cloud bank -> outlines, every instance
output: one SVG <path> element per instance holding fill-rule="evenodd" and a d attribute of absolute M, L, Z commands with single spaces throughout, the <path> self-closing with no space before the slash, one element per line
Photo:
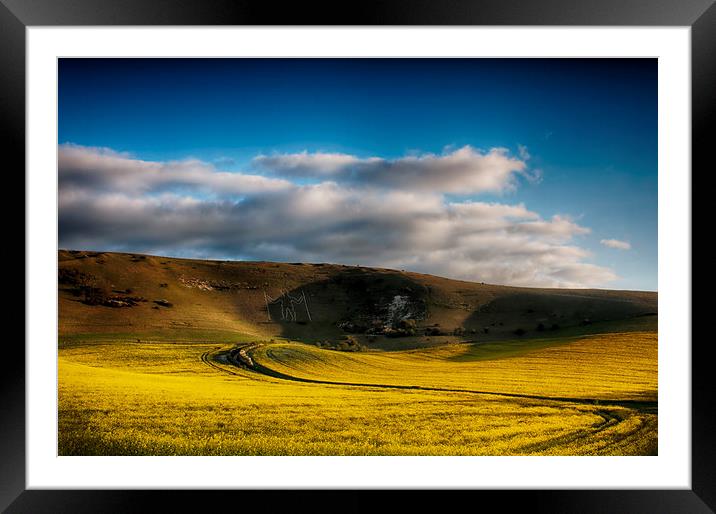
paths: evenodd
<path fill-rule="evenodd" d="M 256 167 L 276 176 L 300 178 L 321 178 L 333 180 L 342 184 L 383 189 L 388 188 L 424 192 L 470 195 L 481 193 L 501 193 L 515 190 L 517 176 L 522 175 L 530 179 L 536 178 L 527 169 L 525 160 L 509 156 L 507 149 L 495 148 L 487 152 L 482 152 L 467 145 L 452 152 L 441 155 L 429 154 L 391 159 L 375 157 L 361 159 L 351 155 L 322 153 L 309 153 L 283 154 L 271 156 L 260 155 L 253 160 Z M 526 154 L 526 150 L 521 150 L 522 155 Z"/>
<path fill-rule="evenodd" d="M 59 149 L 59 231 L 61 247 L 143 252 L 179 256 L 313 262 L 334 262 L 411 270 L 467 280 L 516 285 L 552 287 L 601 287 L 617 277 L 610 269 L 588 263 L 589 253 L 575 243 L 590 231 L 564 215 L 545 219 L 522 204 L 476 201 L 465 197 L 483 193 L 502 194 L 516 189 L 520 179 L 534 180 L 534 173 L 528 170 L 526 148 L 516 158 L 503 148 L 483 152 L 468 146 L 441 155 L 431 154 L 394 159 L 364 158 L 338 153 L 299 153 L 256 156 L 248 173 L 224 172 L 209 163 L 193 160 L 162 162 L 143 161 L 108 149 L 61 145 Z"/>

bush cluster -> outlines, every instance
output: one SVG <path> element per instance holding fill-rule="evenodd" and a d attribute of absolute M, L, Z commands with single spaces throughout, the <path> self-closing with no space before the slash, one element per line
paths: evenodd
<path fill-rule="evenodd" d="M 385 329 L 385 335 L 389 337 L 407 337 L 416 335 L 417 324 L 416 320 L 412 319 L 405 319 L 399 321 L 395 326 Z"/>
<path fill-rule="evenodd" d="M 363 351 L 365 349 L 353 335 L 347 335 L 341 340 L 336 342 L 324 341 L 316 344 L 320 348 L 338 351 L 353 352 Z"/>
<path fill-rule="evenodd" d="M 442 331 L 438 323 L 434 325 L 426 328 L 424 332 L 426 336 L 441 336 L 446 335 L 444 331 Z"/>

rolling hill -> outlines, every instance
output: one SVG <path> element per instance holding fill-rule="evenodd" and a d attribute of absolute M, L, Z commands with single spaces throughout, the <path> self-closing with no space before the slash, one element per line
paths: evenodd
<path fill-rule="evenodd" d="M 59 251 L 58 448 L 59 455 L 655 455 L 658 451 L 658 373 L 657 294 L 646 292 L 517 288 L 459 281 L 403 271 L 328 264 L 206 261 L 133 254 Z"/>
<path fill-rule="evenodd" d="M 198 339 L 229 340 L 234 333 L 263 338 L 280 337 L 311 342 L 334 339 L 350 333 L 367 348 L 398 349 L 436 344 L 456 339 L 486 341 L 535 336 L 609 331 L 610 325 L 622 330 L 656 328 L 658 296 L 655 292 L 521 288 L 460 281 L 406 271 L 326 264 L 193 260 L 124 253 L 60 250 L 58 254 L 59 310 L 59 339 L 84 334 L 126 335 L 127 339 L 199 335 Z"/>

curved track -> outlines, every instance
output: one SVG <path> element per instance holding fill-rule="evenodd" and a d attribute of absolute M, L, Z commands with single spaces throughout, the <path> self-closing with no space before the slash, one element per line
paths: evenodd
<path fill-rule="evenodd" d="M 612 400 L 550 396 L 440 387 L 323 380 L 319 378 L 307 378 L 291 375 L 271 368 L 257 360 L 253 352 L 266 343 L 237 344 L 230 350 L 217 347 L 202 354 L 202 361 L 218 371 L 247 378 L 253 375 L 255 380 L 277 379 L 303 383 L 377 390 L 405 390 L 453 393 L 499 397 L 520 400 L 529 400 L 559 408 L 575 408 L 598 417 L 598 421 L 574 431 L 564 432 L 525 445 L 519 450 L 519 454 L 546 454 L 573 446 L 594 446 L 595 454 L 611 454 L 638 445 L 645 455 L 657 454 L 656 444 L 649 445 L 649 436 L 657 430 L 655 414 L 659 414 L 657 402 L 626 400 Z M 226 368 L 234 366 L 236 371 Z"/>
<path fill-rule="evenodd" d="M 252 356 L 252 352 L 262 345 L 258 343 L 236 345 L 231 351 L 220 354 L 225 356 L 228 364 L 245 369 L 270 377 L 304 383 L 377 389 L 393 389 L 459 393 L 490 396 L 496 396 L 521 399 L 588 405 L 602 404 L 604 406 L 623 407 L 645 413 L 657 413 L 658 407 L 657 402 L 630 400 L 611 400 L 571 397 L 560 397 L 478 390 L 424 386 L 334 381 L 300 377 L 287 374 L 270 368 L 260 363 Z M 211 366 L 228 373 L 239 374 L 221 367 L 212 362 L 209 355 L 213 352 L 205 352 L 201 359 Z M 604 417 L 606 425 L 617 418 L 609 413 L 609 417 Z"/>
<path fill-rule="evenodd" d="M 201 361 L 207 365 L 223 373 L 239 376 L 240 373 L 225 368 L 216 364 L 212 357 L 217 354 L 222 347 L 215 347 L 214 349 L 205 351 L 201 356 Z"/>

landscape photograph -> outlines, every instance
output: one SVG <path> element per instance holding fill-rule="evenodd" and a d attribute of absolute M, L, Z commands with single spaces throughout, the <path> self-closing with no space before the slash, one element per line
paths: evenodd
<path fill-rule="evenodd" d="M 47 173 L 58 185 L 57 453 L 62 456 L 548 456 L 658 456 L 658 250 L 657 59 L 321 58 L 62 58 L 58 60 L 57 169 Z"/>

